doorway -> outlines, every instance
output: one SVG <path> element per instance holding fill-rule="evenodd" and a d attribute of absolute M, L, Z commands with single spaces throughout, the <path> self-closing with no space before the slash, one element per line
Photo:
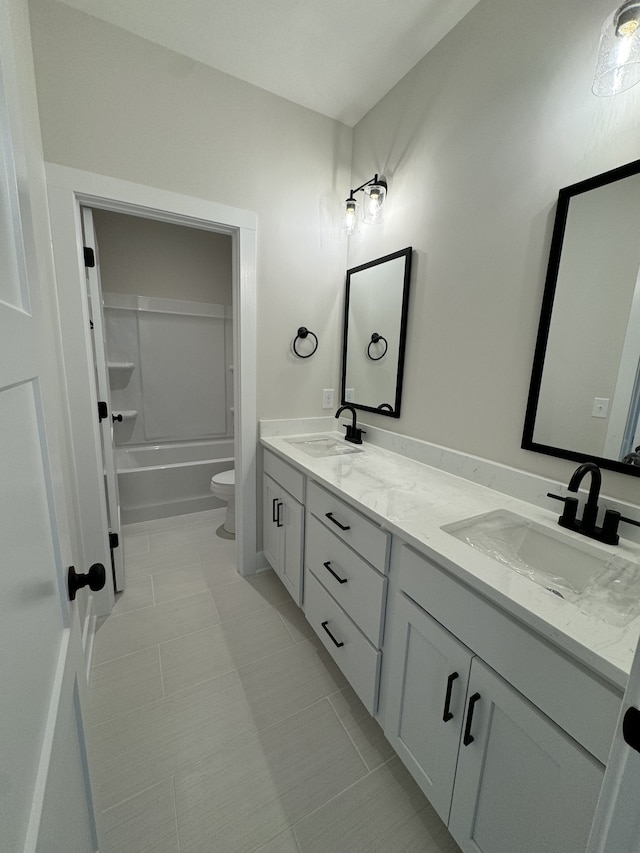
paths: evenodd
<path fill-rule="evenodd" d="M 256 218 L 253 213 L 195 198 L 47 163 L 49 203 L 63 337 L 63 354 L 75 452 L 75 474 L 82 515 L 82 528 L 89 553 L 102 555 L 109 563 L 108 521 L 102 480 L 103 474 L 88 312 L 81 228 L 81 207 L 128 214 L 134 216 L 228 235 L 231 239 L 232 275 L 234 437 L 233 441 L 236 476 L 236 545 L 238 570 L 243 576 L 256 572 L 256 451 L 257 431 L 255 374 L 256 352 L 256 289 L 255 284 Z M 112 588 L 96 599 L 96 615 L 109 614 L 113 601 Z"/>

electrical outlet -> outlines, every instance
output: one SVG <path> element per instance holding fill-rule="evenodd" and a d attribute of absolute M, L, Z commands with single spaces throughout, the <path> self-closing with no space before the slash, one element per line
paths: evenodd
<path fill-rule="evenodd" d="M 345 391 L 345 399 L 347 403 L 351 403 L 355 402 L 355 389 L 353 388 L 346 388 Z"/>
<path fill-rule="evenodd" d="M 323 389 L 322 406 L 323 409 L 332 409 L 334 406 L 334 389 Z"/>

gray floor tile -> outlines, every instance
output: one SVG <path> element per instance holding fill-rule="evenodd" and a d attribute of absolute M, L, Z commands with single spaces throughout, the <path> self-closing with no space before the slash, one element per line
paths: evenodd
<path fill-rule="evenodd" d="M 299 853 L 299 849 L 292 830 L 287 829 L 286 831 L 255 850 L 255 853 Z"/>
<path fill-rule="evenodd" d="M 367 774 L 367 769 L 348 737 L 327 700 L 322 700 L 285 720 L 259 732 L 262 749 L 270 770 L 272 782 L 278 792 L 278 798 L 291 826 L 318 808 Z"/>
<path fill-rule="evenodd" d="M 235 562 L 231 563 L 225 561 L 221 562 L 213 560 L 201 563 L 200 565 L 208 586 L 212 591 L 217 587 L 236 582 L 242 579 L 236 568 Z"/>
<path fill-rule="evenodd" d="M 157 550 L 137 554 L 129 558 L 126 563 L 126 572 L 128 577 L 132 578 L 199 563 L 200 559 L 195 544 L 191 543 L 172 546 Z"/>
<path fill-rule="evenodd" d="M 141 533 L 137 534 L 123 535 L 123 547 L 125 560 L 128 558 L 137 554 L 147 552 L 149 549 L 149 541 L 147 533 Z"/>
<path fill-rule="evenodd" d="M 174 639 L 218 623 L 219 621 L 210 593 L 208 592 L 111 617 L 101 623 L 96 633 L 94 648 L 94 663 L 97 664 Z"/>
<path fill-rule="evenodd" d="M 288 825 L 287 818 L 279 802 L 277 790 L 272 782 L 270 769 L 257 736 L 252 734 L 238 740 L 225 742 L 211 755 L 187 768 L 175 776 L 176 807 L 180 847 L 183 853 L 249 853 L 283 832 Z"/>
<path fill-rule="evenodd" d="M 239 669 L 240 678 L 258 729 L 262 729 L 298 712 L 346 685 L 345 679 L 318 642 L 304 641 Z"/>
<path fill-rule="evenodd" d="M 393 757 L 394 751 L 385 736 L 379 724 L 369 713 L 353 690 L 348 687 L 338 693 L 330 694 L 329 700 L 348 733 L 366 764 L 369 770 L 373 770 Z"/>
<path fill-rule="evenodd" d="M 92 669 L 89 690 L 90 705 L 89 720 L 92 725 L 98 725 L 112 718 L 159 699 L 163 697 L 163 690 L 159 654 L 157 645 L 103 664 L 94 665 Z"/>
<path fill-rule="evenodd" d="M 138 578 L 127 579 L 124 592 L 116 594 L 116 600 L 111 615 L 116 615 L 145 607 L 154 605 L 154 596 L 151 575 Z"/>
<path fill-rule="evenodd" d="M 227 505 L 212 509 L 188 514 L 184 516 L 184 521 L 185 525 L 198 524 L 205 522 L 210 522 L 214 528 L 223 523 L 226 513 L 226 506 Z"/>
<path fill-rule="evenodd" d="M 222 745 L 251 734 L 255 729 L 237 675 L 233 672 L 119 716 L 91 730 L 91 755 L 94 763 L 100 770 L 95 781 L 95 794 L 98 807 L 104 810 L 183 770 L 203 757 L 209 755 Z"/>
<path fill-rule="evenodd" d="M 100 853 L 179 853 L 172 781 L 168 779 L 108 810 L 101 815 L 99 822 L 101 827 L 100 840 Z"/>
<path fill-rule="evenodd" d="M 217 625 L 159 645 L 164 695 L 168 696 L 189 687 L 232 671 L 236 668 L 221 625 Z"/>
<path fill-rule="evenodd" d="M 364 778 L 297 824 L 293 830 L 301 853 L 391 853 L 459 853 L 459 849 L 442 822 L 431 808 L 399 760 L 395 758 Z"/>
<path fill-rule="evenodd" d="M 211 538 L 199 541 L 195 543 L 200 561 L 205 562 L 214 560 L 222 564 L 236 564 L 236 544 L 235 540 L 230 540 L 215 536 L 215 529 L 211 534 Z"/>
<path fill-rule="evenodd" d="M 275 609 L 270 609 L 222 623 L 221 628 L 226 640 L 228 651 L 236 667 L 239 668 L 293 645 L 294 641 Z"/>
<path fill-rule="evenodd" d="M 212 589 L 215 604 L 222 622 L 267 609 L 290 598 L 288 593 L 274 573 L 270 571 L 262 575 L 250 578 L 242 578 L 234 583 Z"/>
<path fill-rule="evenodd" d="M 204 520 L 197 523 L 183 524 L 182 526 L 163 530 L 153 531 L 148 533 L 149 545 L 149 550 L 156 550 L 168 547 L 181 545 L 192 542 L 196 542 L 211 539 L 215 534 L 215 528 L 213 522 L 208 520 Z"/>
<path fill-rule="evenodd" d="M 200 565 L 202 564 L 198 563 L 194 565 L 170 569 L 162 572 L 155 572 L 152 577 L 155 603 L 159 604 L 198 593 L 208 592 L 209 589 L 206 576 Z"/>
<path fill-rule="evenodd" d="M 306 619 L 303 612 L 294 601 L 290 599 L 281 603 L 276 606 L 279 613 L 291 635 L 295 642 L 300 642 L 314 636 L 314 630 Z"/>

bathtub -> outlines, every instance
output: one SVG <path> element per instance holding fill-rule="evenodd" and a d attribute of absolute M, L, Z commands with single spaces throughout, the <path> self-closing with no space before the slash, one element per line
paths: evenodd
<path fill-rule="evenodd" d="M 209 491 L 212 475 L 234 467 L 234 454 L 233 439 L 218 440 L 157 445 L 141 445 L 117 448 L 115 452 L 121 514 L 121 523 L 126 524 L 201 511 L 225 505 Z"/>

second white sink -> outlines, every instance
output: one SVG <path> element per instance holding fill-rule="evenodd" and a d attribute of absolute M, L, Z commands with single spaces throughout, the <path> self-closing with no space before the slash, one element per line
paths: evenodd
<path fill-rule="evenodd" d="M 566 536 L 561 529 L 555 530 L 506 510 L 497 510 L 482 515 L 444 526 L 444 531 L 496 561 L 529 578 L 543 587 L 591 612 L 598 606 L 601 619 L 618 624 L 628 621 L 640 613 L 640 566 L 594 545 L 589 541 Z"/>

